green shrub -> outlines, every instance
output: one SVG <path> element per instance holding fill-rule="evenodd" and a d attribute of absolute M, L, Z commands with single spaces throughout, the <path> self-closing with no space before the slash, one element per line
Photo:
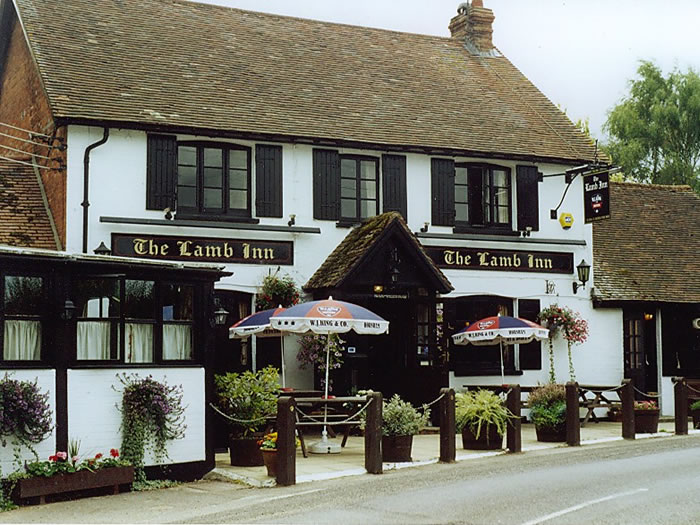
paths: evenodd
<path fill-rule="evenodd" d="M 566 391 L 564 385 L 551 383 L 534 388 L 529 396 L 528 401 L 530 408 L 530 418 L 537 427 L 542 428 L 555 428 L 565 423 L 566 419 Z"/>
<path fill-rule="evenodd" d="M 215 376 L 215 382 L 217 398 L 215 407 L 226 417 L 234 437 L 246 437 L 251 435 L 255 432 L 264 430 L 265 424 L 265 418 L 276 414 L 277 400 L 280 387 L 277 368 L 269 366 L 255 373 L 248 371 L 241 374 L 237 373 L 230 373 Z"/>
<path fill-rule="evenodd" d="M 691 404 L 689 408 L 691 411 L 696 410 L 700 410 L 700 400 L 697 400 Z"/>
<path fill-rule="evenodd" d="M 456 394 L 456 423 L 457 431 L 461 432 L 467 425 L 478 440 L 482 429 L 485 424 L 487 435 L 491 425 L 495 425 L 500 435 L 505 433 L 509 419 L 515 417 L 504 405 L 500 397 L 491 391 L 479 389 L 479 390 Z"/>
<path fill-rule="evenodd" d="M 557 401 L 550 405 L 535 405 L 530 410 L 530 417 L 536 427 L 553 429 L 558 427 L 565 423 L 566 419 L 566 401 Z"/>
<path fill-rule="evenodd" d="M 382 431 L 382 435 L 387 436 L 410 435 L 414 435 L 418 433 L 420 429 L 428 425 L 430 410 L 424 407 L 422 413 L 414 407 L 408 402 L 404 401 L 396 394 L 387 402 L 384 402 L 382 412 L 383 418 Z"/>

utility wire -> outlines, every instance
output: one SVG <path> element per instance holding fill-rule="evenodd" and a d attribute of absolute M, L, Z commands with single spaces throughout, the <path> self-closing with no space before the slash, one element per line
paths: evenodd
<path fill-rule="evenodd" d="M 38 136 L 46 138 L 51 138 L 51 136 L 49 135 L 44 134 L 18 127 L 2 122 L 0 122 L 0 126 L 4 126 L 13 129 L 27 133 L 34 136 Z"/>
<path fill-rule="evenodd" d="M 0 144 L 0 148 L 10 150 L 15 152 L 22 153 L 27 155 L 31 155 L 48 160 L 53 160 L 49 157 L 44 155 L 37 154 L 33 154 L 29 152 L 19 149 L 4 145 Z"/>
<path fill-rule="evenodd" d="M 27 162 L 16 159 L 11 158 L 2 156 L 0 156 L 0 160 L 3 160 L 15 163 L 32 167 L 35 167 L 39 169 L 63 169 L 61 168 L 54 168 L 46 166 L 42 166 L 37 164 Z"/>
<path fill-rule="evenodd" d="M 0 136 L 6 137 L 11 139 L 38 146 L 48 148 L 53 147 L 49 144 L 41 143 L 33 141 L 28 139 L 24 139 L 19 137 L 4 133 L 0 132 Z"/>

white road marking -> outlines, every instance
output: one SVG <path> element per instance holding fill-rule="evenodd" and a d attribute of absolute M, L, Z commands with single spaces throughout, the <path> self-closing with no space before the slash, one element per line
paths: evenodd
<path fill-rule="evenodd" d="M 538 525 L 544 522 L 563 515 L 580 510 L 586 507 L 599 503 L 627 496 L 650 490 L 647 488 L 641 488 L 639 489 L 614 494 L 586 502 L 549 514 L 524 523 L 521 525 Z"/>
<path fill-rule="evenodd" d="M 320 488 L 316 489 L 312 489 L 295 493 L 270 497 L 268 498 L 264 498 L 261 500 L 255 502 L 258 503 L 261 501 L 266 502 L 294 497 L 313 493 L 321 491 L 326 489 Z"/>

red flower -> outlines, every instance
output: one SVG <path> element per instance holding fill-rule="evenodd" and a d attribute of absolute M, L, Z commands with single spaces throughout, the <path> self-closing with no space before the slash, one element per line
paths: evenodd
<path fill-rule="evenodd" d="M 96 454 L 95 458 L 96 460 L 102 458 L 103 454 L 101 453 L 97 453 L 99 454 Z"/>
<path fill-rule="evenodd" d="M 110 450 L 110 455 L 114 458 L 115 458 L 119 457 L 119 453 L 117 449 L 114 448 Z"/>
<path fill-rule="evenodd" d="M 57 457 L 56 455 L 53 455 L 49 456 L 48 460 L 54 462 L 56 462 L 58 458 Z"/>

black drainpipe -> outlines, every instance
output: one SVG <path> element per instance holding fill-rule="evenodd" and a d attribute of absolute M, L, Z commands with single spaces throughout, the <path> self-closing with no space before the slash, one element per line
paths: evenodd
<path fill-rule="evenodd" d="M 109 137 L 109 128 L 105 126 L 103 138 L 87 147 L 84 153 L 84 195 L 82 204 L 83 210 L 83 235 L 82 252 L 87 254 L 88 250 L 87 246 L 88 238 L 88 209 L 90 205 L 88 198 L 89 194 L 89 170 L 90 154 L 92 150 L 106 143 Z"/>

